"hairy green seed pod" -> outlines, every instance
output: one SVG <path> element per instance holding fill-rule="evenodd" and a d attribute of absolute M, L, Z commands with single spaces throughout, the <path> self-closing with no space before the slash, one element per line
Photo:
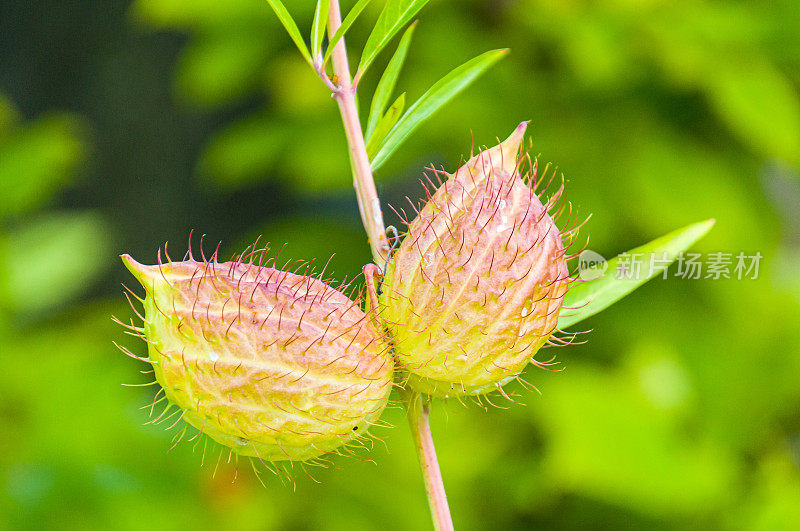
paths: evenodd
<path fill-rule="evenodd" d="M 141 265 L 126 254 L 121 259 L 146 290 L 143 336 L 149 345 L 149 361 L 168 399 L 182 410 L 183 419 L 216 441 L 233 449 L 236 453 L 266 460 L 308 460 L 333 450 L 361 435 L 381 415 L 389 396 L 393 370 L 391 354 L 355 301 L 318 279 L 241 262 L 187 261 L 150 266 Z"/>
<path fill-rule="evenodd" d="M 569 281 L 561 233 L 530 184 L 535 177 L 535 167 L 531 169 L 533 179 L 524 180 L 519 168 L 521 144 L 526 125 L 522 123 L 510 138 L 496 147 L 481 152 L 451 175 L 444 173 L 445 181 L 428 199 L 416 218 L 409 223 L 407 234 L 390 262 L 385 280 L 382 314 L 392 335 L 399 366 L 409 373 L 408 384 L 416 390 L 437 396 L 474 395 L 502 389 L 504 383 L 517 377 L 555 330 L 559 312 Z"/>

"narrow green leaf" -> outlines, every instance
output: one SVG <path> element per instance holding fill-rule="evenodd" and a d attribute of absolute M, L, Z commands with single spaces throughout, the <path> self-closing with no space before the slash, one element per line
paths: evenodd
<path fill-rule="evenodd" d="M 327 25 L 330 0 L 318 0 L 317 3 L 312 26 L 311 39 L 311 49 L 314 61 L 315 60 L 320 57 L 323 39 Z"/>
<path fill-rule="evenodd" d="M 372 136 L 368 138 L 366 149 L 370 158 L 377 152 L 383 140 L 399 119 L 404 109 L 405 103 L 405 91 L 396 100 L 379 121 Z"/>
<path fill-rule="evenodd" d="M 396 51 L 386 68 L 378 84 L 372 99 L 367 125 L 366 136 L 367 140 L 369 141 L 393 92 L 400 72 L 404 63 L 413 33 L 416 26 L 416 21 L 406 30 L 398 46 Z"/>
<path fill-rule="evenodd" d="M 266 0 L 269 4 L 305 59 L 309 64 L 313 66 L 313 62 L 308 49 L 301 35 L 295 22 L 281 1 L 282 0 Z"/>
<path fill-rule="evenodd" d="M 627 252 L 629 264 L 632 256 L 642 259 L 641 275 L 631 275 L 633 278 L 620 278 L 618 271 L 621 255 L 607 262 L 607 268 L 597 271 L 598 278 L 577 283 L 567 292 L 559 318 L 558 327 L 562 329 L 573 325 L 605 309 L 635 290 L 650 279 L 663 272 L 678 256 L 707 234 L 715 223 L 714 218 L 684 227 Z"/>
<path fill-rule="evenodd" d="M 500 49 L 486 52 L 456 68 L 436 83 L 418 100 L 409 109 L 388 134 L 384 142 L 371 164 L 373 171 L 382 166 L 400 145 L 421 125 L 432 116 L 443 106 L 472 83 L 491 66 L 508 53 L 508 49 Z"/>
<path fill-rule="evenodd" d="M 323 60 L 323 64 L 326 64 L 335 46 L 348 30 L 371 0 L 359 0 L 355 6 L 350 11 L 344 19 L 341 25 L 330 39 Z"/>
<path fill-rule="evenodd" d="M 357 70 L 357 75 L 361 76 L 380 52 L 401 28 L 407 23 L 427 4 L 429 0 L 388 0 L 383 9 L 376 24 L 366 42 Z"/>

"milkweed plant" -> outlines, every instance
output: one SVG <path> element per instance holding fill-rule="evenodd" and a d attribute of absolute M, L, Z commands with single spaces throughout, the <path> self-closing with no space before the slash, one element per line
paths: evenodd
<path fill-rule="evenodd" d="M 229 449 L 229 456 L 248 457 L 279 475 L 287 473 L 281 462 L 326 463 L 331 454 L 350 454 L 368 439 L 395 390 L 404 406 L 418 456 L 434 524 L 436 529 L 452 529 L 452 521 L 428 423 L 430 401 L 451 398 L 464 402 L 516 401 L 504 386 L 513 381 L 532 387 L 520 377 L 529 364 L 545 368 L 553 362 L 539 357 L 542 346 L 570 344 L 576 336 L 572 326 L 611 305 L 663 270 L 682 252 L 711 230 L 713 219 L 686 226 L 629 252 L 660 259 L 644 277 L 603 275 L 601 270 L 581 269 L 578 230 L 585 224 L 565 199 L 563 179 L 528 153 L 525 121 L 493 148 L 473 150 L 453 172 L 429 167 L 422 178 L 425 200 L 395 209 L 406 225 L 402 232 L 386 226 L 372 175 L 409 137 L 445 105 L 507 54 L 507 50 L 490 50 L 453 69 L 406 109 L 404 93 L 391 100 L 417 23 L 409 24 L 428 0 L 387 0 L 362 50 L 353 76 L 344 37 L 370 0 L 359 0 L 342 21 L 338 0 L 318 0 L 308 43 L 281 0 L 267 0 L 294 43 L 338 105 L 347 140 L 357 203 L 374 262 L 363 266 L 365 287 L 358 291 L 353 283 L 334 285 L 309 265 L 283 264 L 257 242 L 229 261 L 221 260 L 217 251 L 195 257 L 191 250 L 178 262 L 159 249 L 155 265 L 142 265 L 126 254 L 121 259 L 144 289 L 141 310 L 134 308 L 142 323 L 117 321 L 148 344 L 146 359 L 121 346 L 125 353 L 150 365 L 160 389 L 149 407 L 152 416 L 157 404 L 166 405 L 151 422 L 186 423 L 174 442 L 178 444 L 193 426 L 192 441 L 204 435 Z M 373 93 L 364 128 L 355 99 L 360 84 L 379 54 L 407 26 Z M 620 256 L 604 266 L 616 269 Z"/>

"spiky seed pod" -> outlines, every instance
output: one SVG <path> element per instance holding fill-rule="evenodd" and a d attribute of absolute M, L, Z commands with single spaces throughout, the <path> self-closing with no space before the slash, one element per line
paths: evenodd
<path fill-rule="evenodd" d="M 530 184 L 535 175 L 526 182 L 520 173 L 520 149 L 526 123 L 522 123 L 507 140 L 494 148 L 482 151 L 445 180 L 408 226 L 408 232 L 391 261 L 386 274 L 382 314 L 393 337 L 400 367 L 408 371 L 408 385 L 417 390 L 437 396 L 475 395 L 501 389 L 503 384 L 518 375 L 553 333 L 569 281 L 564 247 L 560 231 Z"/>
<path fill-rule="evenodd" d="M 185 261 L 153 266 L 141 265 L 125 254 L 121 259 L 146 290 L 143 336 L 149 345 L 149 361 L 169 400 L 183 410 L 183 420 L 239 454 L 271 461 L 311 459 L 333 450 L 361 435 L 380 416 L 387 402 L 393 373 L 391 354 L 355 301 L 318 279 L 241 262 Z"/>

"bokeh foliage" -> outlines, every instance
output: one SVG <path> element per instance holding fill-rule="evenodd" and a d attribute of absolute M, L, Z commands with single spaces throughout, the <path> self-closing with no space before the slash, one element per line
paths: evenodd
<path fill-rule="evenodd" d="M 655 280 L 619 304 L 585 322 L 588 344 L 552 350 L 564 372 L 527 371 L 542 396 L 517 389 L 526 405 L 485 411 L 449 403 L 434 409 L 434 433 L 457 528 L 616 527 L 789 529 L 800 527 L 800 182 L 800 14 L 793 0 L 757 2 L 586 0 L 437 1 L 424 9 L 397 88 L 413 101 L 448 70 L 488 49 L 510 47 L 512 53 L 426 125 L 377 174 L 380 195 L 396 207 L 421 193 L 417 180 L 428 162 L 452 169 L 471 145 L 490 144 L 527 118 L 535 150 L 565 173 L 570 199 L 589 220 L 590 248 L 609 257 L 693 221 L 715 217 L 718 223 L 697 251 L 763 253 L 759 280 Z M 83 10 L 41 9 L 11 1 L 0 19 L 0 185 L 0 490 L 0 527 L 166 529 L 194 526 L 250 529 L 319 527 L 324 529 L 425 528 L 429 518 L 409 435 L 399 409 L 385 415 L 397 428 L 379 431 L 390 451 L 378 443 L 368 462 L 336 459 L 337 469 L 310 471 L 321 485 L 296 468 L 296 492 L 271 477 L 262 489 L 245 463 L 233 484 L 234 467 L 223 463 L 217 472 L 185 443 L 168 453 L 172 433 L 144 424 L 154 388 L 122 388 L 119 383 L 146 383 L 143 367 L 113 350 L 112 338 L 144 351 L 110 322 L 110 314 L 129 317 L 117 283 L 128 278 L 114 255 L 127 250 L 146 263 L 165 239 L 179 256 L 191 227 L 231 254 L 262 233 L 288 257 L 331 261 L 335 277 L 353 276 L 370 257 L 353 199 L 344 139 L 336 108 L 263 0 L 138 0 L 127 2 L 86 2 Z M 347 36 L 352 47 L 363 44 L 382 4 L 373 1 Z M 313 15 L 314 1 L 289 6 L 305 33 Z M 390 53 L 383 53 L 362 83 L 371 91 Z"/>

